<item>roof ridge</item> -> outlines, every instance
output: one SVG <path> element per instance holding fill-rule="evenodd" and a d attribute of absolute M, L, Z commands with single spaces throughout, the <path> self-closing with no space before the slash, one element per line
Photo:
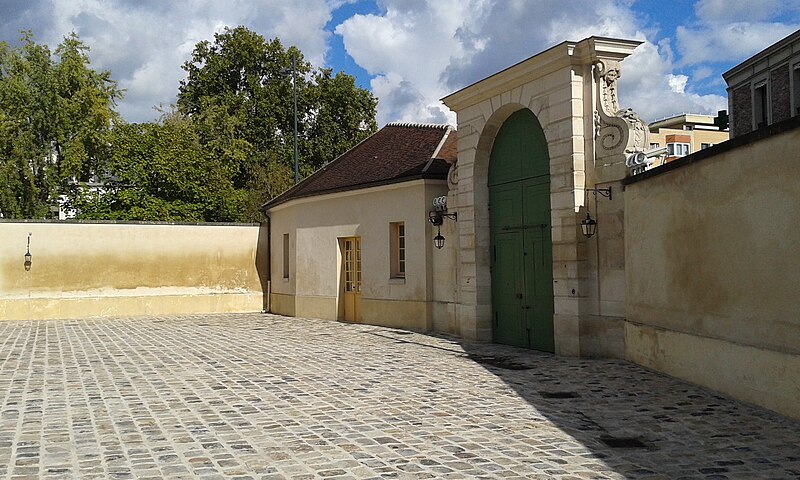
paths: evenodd
<path fill-rule="evenodd" d="M 419 128 L 436 128 L 445 129 L 452 126 L 445 124 L 426 123 L 406 122 L 389 122 L 384 126 L 389 127 Z"/>

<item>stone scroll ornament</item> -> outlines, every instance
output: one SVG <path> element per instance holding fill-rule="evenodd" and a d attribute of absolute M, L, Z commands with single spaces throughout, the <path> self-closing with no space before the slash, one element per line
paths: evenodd
<path fill-rule="evenodd" d="M 598 156 L 603 157 L 620 154 L 627 156 L 636 152 L 643 152 L 648 146 L 648 131 L 647 126 L 641 118 L 631 109 L 620 109 L 617 92 L 617 83 L 620 76 L 620 67 L 619 62 L 611 61 L 597 61 L 594 66 L 597 88 L 597 105 L 594 113 L 595 121 L 595 136 L 598 140 L 599 147 Z"/>
<path fill-rule="evenodd" d="M 458 183 L 458 177 L 457 162 L 453 162 L 448 171 L 447 181 L 449 189 L 453 189 L 457 187 Z"/>

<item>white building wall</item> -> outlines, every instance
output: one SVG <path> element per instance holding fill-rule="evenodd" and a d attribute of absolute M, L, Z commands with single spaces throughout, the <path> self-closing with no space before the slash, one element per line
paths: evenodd
<path fill-rule="evenodd" d="M 446 194 L 447 188 L 445 181 L 418 180 L 397 184 L 293 200 L 269 210 L 272 251 L 271 276 L 272 280 L 271 311 L 280 314 L 337 320 L 343 318 L 340 239 L 347 237 L 361 237 L 362 271 L 361 311 L 363 323 L 422 330 L 433 329 L 433 310 L 447 312 L 452 297 L 446 288 L 434 289 L 434 278 L 446 278 L 447 272 L 435 273 L 433 238 L 437 231 L 426 221 L 434 197 Z M 391 222 L 404 222 L 406 237 L 406 273 L 404 279 L 390 279 L 390 226 Z M 288 279 L 283 279 L 283 236 L 287 232 L 290 239 L 290 266 Z M 447 248 L 434 253 L 447 259 Z M 442 302 L 434 307 L 435 294 Z M 441 325 L 452 324 L 444 320 Z"/>

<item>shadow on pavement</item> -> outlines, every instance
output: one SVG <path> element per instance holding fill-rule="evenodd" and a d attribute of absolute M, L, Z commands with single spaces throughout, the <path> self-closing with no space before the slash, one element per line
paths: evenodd
<path fill-rule="evenodd" d="M 539 413 L 539 421 L 548 421 L 591 451 L 589 458 L 599 459 L 611 469 L 626 478 L 681 479 L 695 478 L 740 479 L 800 479 L 800 423 L 754 406 L 735 401 L 711 391 L 621 360 L 584 359 L 566 358 L 505 345 L 469 343 L 446 337 L 453 342 L 452 355 L 460 355 L 465 361 L 476 362 L 507 385 Z M 449 350 L 439 346 L 417 343 L 425 347 Z M 407 343 L 416 343 L 413 337 L 409 337 Z M 393 337 L 402 343 L 405 338 Z"/>
<path fill-rule="evenodd" d="M 754 406 L 735 401 L 711 391 L 621 360 L 582 359 L 566 358 L 507 346 L 461 343 L 468 357 L 499 378 L 556 426 L 577 440 L 615 471 L 628 477 L 679 478 L 800 478 L 800 423 Z"/>

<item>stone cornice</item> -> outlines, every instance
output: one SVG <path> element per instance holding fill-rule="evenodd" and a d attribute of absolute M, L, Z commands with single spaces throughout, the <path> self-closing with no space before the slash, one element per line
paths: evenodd
<path fill-rule="evenodd" d="M 589 65 L 598 60 L 611 60 L 620 61 L 632 53 L 642 42 L 629 40 L 598 37 L 590 37 L 579 42 L 566 41 L 462 89 L 442 98 L 442 102 L 452 110 L 456 112 L 499 94 L 506 92 L 532 81 L 572 65 Z"/>

